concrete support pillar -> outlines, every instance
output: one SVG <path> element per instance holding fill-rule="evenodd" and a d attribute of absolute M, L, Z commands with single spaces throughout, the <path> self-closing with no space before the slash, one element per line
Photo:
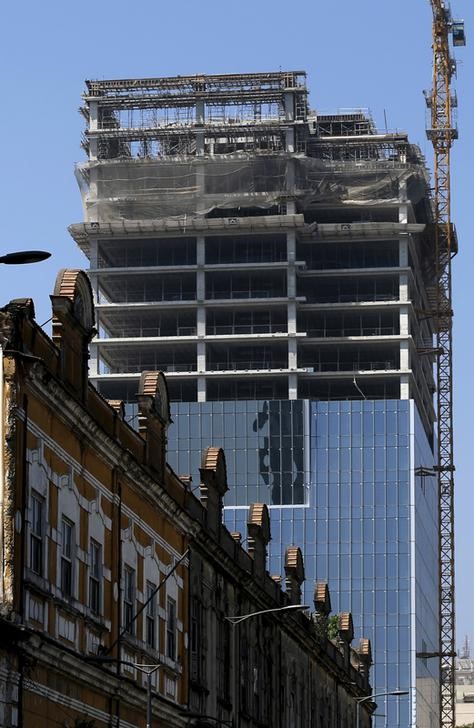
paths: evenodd
<path fill-rule="evenodd" d="M 408 274 L 400 274 L 399 279 L 399 300 L 402 302 L 409 302 L 410 298 L 409 297 L 409 291 Z"/>
<path fill-rule="evenodd" d="M 99 109 L 97 101 L 89 101 L 89 131 L 94 132 L 99 129 L 98 116 Z M 97 139 L 94 135 L 89 138 L 89 160 L 94 161 L 97 159 L 97 150 L 98 146 Z"/>
<path fill-rule="evenodd" d="M 410 399 L 410 384 L 409 375 L 403 374 L 400 378 L 400 399 Z"/>
<path fill-rule="evenodd" d="M 399 240 L 399 267 L 409 267 L 408 243 L 408 239 L 404 237 Z"/>
<path fill-rule="evenodd" d="M 283 99 L 285 112 L 285 119 L 290 123 L 286 131 L 286 137 L 285 141 L 286 147 L 286 151 L 290 153 L 295 153 L 295 129 L 293 124 L 295 116 L 295 103 L 294 94 L 290 92 L 286 92 Z"/>
<path fill-rule="evenodd" d="M 288 377 L 288 400 L 295 400 L 298 398 L 297 379 L 297 373 L 290 373 Z"/>
<path fill-rule="evenodd" d="M 410 327 L 409 310 L 408 306 L 400 306 L 399 315 L 399 322 L 400 334 L 407 336 L 410 334 Z"/>
<path fill-rule="evenodd" d="M 205 237 L 201 235 L 196 238 L 196 261 L 198 268 L 196 275 L 196 295 L 197 301 L 204 301 L 205 297 L 205 272 L 204 268 L 205 264 Z"/>
<path fill-rule="evenodd" d="M 90 269 L 98 269 L 98 241 L 94 238 L 89 238 L 90 248 L 89 256 L 90 264 Z"/>
<path fill-rule="evenodd" d="M 198 302 L 204 301 L 205 297 L 205 275 L 204 270 L 198 270 L 196 276 L 196 297 Z"/>
<path fill-rule="evenodd" d="M 288 368 L 291 370 L 297 368 L 297 342 L 296 338 L 288 338 Z"/>
<path fill-rule="evenodd" d="M 287 296 L 294 299 L 296 296 L 296 273 L 294 265 L 290 265 L 287 270 Z"/>
<path fill-rule="evenodd" d="M 296 301 L 290 301 L 287 307 L 288 329 L 288 334 L 295 334 L 297 331 L 297 322 L 296 305 Z"/>
<path fill-rule="evenodd" d="M 400 370 L 406 371 L 410 369 L 410 346 L 409 341 L 405 340 L 400 342 Z"/>
<path fill-rule="evenodd" d="M 287 233 L 287 259 L 289 263 L 294 263 L 296 259 L 296 233 L 293 229 Z"/>
<path fill-rule="evenodd" d="M 199 376 L 197 379 L 197 401 L 200 402 L 205 402 L 206 400 L 206 380 L 204 376 Z"/>
<path fill-rule="evenodd" d="M 200 156 L 204 155 L 205 149 L 205 135 L 204 128 L 197 128 L 196 133 L 196 155 Z M 196 101 L 196 123 L 197 127 L 204 127 L 205 121 L 205 107 L 204 102 L 201 98 Z"/>
<path fill-rule="evenodd" d="M 206 371 L 206 346 L 204 341 L 198 341 L 197 346 L 197 372 L 201 373 Z"/>
<path fill-rule="evenodd" d="M 199 234 L 196 239 L 196 264 L 199 266 L 205 266 L 205 236 Z"/>
<path fill-rule="evenodd" d="M 196 322 L 197 328 L 197 333 L 198 337 L 204 337 L 206 333 L 206 311 L 203 306 L 199 306 L 196 313 L 197 318 Z"/>

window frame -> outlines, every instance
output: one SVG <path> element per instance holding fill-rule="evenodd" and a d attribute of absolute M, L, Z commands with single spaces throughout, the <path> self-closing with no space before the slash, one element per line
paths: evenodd
<path fill-rule="evenodd" d="M 91 537 L 89 547 L 89 553 L 90 565 L 89 563 L 88 605 L 89 609 L 96 615 L 100 615 L 102 611 L 102 591 L 101 587 L 102 567 L 102 544 Z"/>
<path fill-rule="evenodd" d="M 30 541 L 29 566 L 31 570 L 40 577 L 44 577 L 44 550 L 43 546 L 45 535 L 45 498 L 36 491 L 32 490 L 31 495 L 31 511 L 30 534 Z M 39 514 L 35 505 L 35 504 L 38 506 Z M 36 529 L 39 525 L 39 531 Z"/>
<path fill-rule="evenodd" d="M 146 603 L 145 616 L 145 627 L 144 642 L 150 649 L 157 650 L 157 635 L 156 620 L 157 616 L 156 601 L 156 593 L 157 586 L 148 580 L 146 583 L 145 599 Z"/>
<path fill-rule="evenodd" d="M 170 596 L 167 596 L 166 619 L 166 656 L 171 660 L 176 661 L 177 641 L 176 637 L 177 625 L 177 603 L 175 599 Z"/>
<path fill-rule="evenodd" d="M 124 565 L 123 580 L 123 628 L 125 632 L 131 635 L 135 635 L 135 609 L 136 587 L 136 572 L 134 568 L 127 564 Z"/>
<path fill-rule="evenodd" d="M 61 542 L 60 565 L 60 588 L 63 596 L 72 598 L 74 595 L 74 560 L 75 532 L 75 525 L 67 516 L 62 516 L 61 521 Z M 69 539 L 67 536 L 69 533 Z"/>

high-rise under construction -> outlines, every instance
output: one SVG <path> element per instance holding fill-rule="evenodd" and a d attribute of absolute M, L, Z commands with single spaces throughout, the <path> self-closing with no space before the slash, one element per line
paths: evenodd
<path fill-rule="evenodd" d="M 88 159 L 76 168 L 84 204 L 84 223 L 71 225 L 71 234 L 90 259 L 89 273 L 95 293 L 98 333 L 91 350 L 91 377 L 106 398 L 126 400 L 132 417 L 141 370 L 164 370 L 177 421 L 168 434 L 177 472 L 197 475 L 203 442 L 225 447 L 230 488 L 225 517 L 233 531 L 241 530 L 249 502 L 267 502 L 272 516 L 271 565 L 276 575 L 282 572 L 282 544 L 294 543 L 303 547 L 307 581 L 328 580 L 336 611 L 351 610 L 358 630 L 373 638 L 375 692 L 410 690 L 409 696 L 384 699 L 376 726 L 429 728 L 437 722 L 438 666 L 415 655 L 438 650 L 438 502 L 433 466 L 434 387 L 431 308 L 436 287 L 436 268 L 430 229 L 433 220 L 426 166 L 419 150 L 404 134 L 379 133 L 366 112 L 320 115 L 309 108 L 304 71 L 87 82 L 83 111 L 87 125 L 83 143 Z"/>

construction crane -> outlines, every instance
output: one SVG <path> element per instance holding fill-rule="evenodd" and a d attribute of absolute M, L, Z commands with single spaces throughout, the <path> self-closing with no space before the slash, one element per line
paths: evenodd
<path fill-rule="evenodd" d="M 457 247 L 455 231 L 451 221 L 450 177 L 450 154 L 452 145 L 457 136 L 457 131 L 453 122 L 453 109 L 456 105 L 456 98 L 452 93 L 451 81 L 456 71 L 456 62 L 451 53 L 450 34 L 453 46 L 465 46 L 464 22 L 453 21 L 449 7 L 443 0 L 429 0 L 433 15 L 433 89 L 425 95 L 432 122 L 426 133 L 434 147 L 434 232 L 436 284 L 433 316 L 436 334 L 436 349 L 438 353 L 437 374 L 437 412 L 438 458 L 436 469 L 438 477 L 439 495 L 439 647 L 440 664 L 439 721 L 440 728 L 455 728 L 455 697 L 454 674 L 455 667 L 454 598 L 454 492 L 452 356 L 452 297 L 451 266 Z"/>

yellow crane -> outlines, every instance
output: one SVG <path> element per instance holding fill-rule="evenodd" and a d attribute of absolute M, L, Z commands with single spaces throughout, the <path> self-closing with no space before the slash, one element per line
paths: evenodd
<path fill-rule="evenodd" d="M 454 480 L 452 390 L 452 298 L 451 265 L 457 246 L 455 232 L 451 220 L 450 177 L 450 154 L 452 145 L 457 136 L 457 131 L 453 122 L 453 109 L 456 104 L 456 98 L 452 92 L 452 78 L 456 71 L 456 62 L 452 55 L 450 40 L 453 46 L 465 46 L 464 22 L 453 20 L 448 4 L 441 0 L 429 0 L 433 15 L 433 84 L 431 92 L 425 95 L 430 110 L 431 122 L 427 134 L 434 148 L 434 205 L 435 289 L 433 317 L 436 331 L 437 373 L 437 413 L 438 457 L 436 469 L 438 477 L 439 495 L 439 647 L 440 664 L 439 721 L 440 728 L 455 728 L 455 704 L 454 561 Z"/>

